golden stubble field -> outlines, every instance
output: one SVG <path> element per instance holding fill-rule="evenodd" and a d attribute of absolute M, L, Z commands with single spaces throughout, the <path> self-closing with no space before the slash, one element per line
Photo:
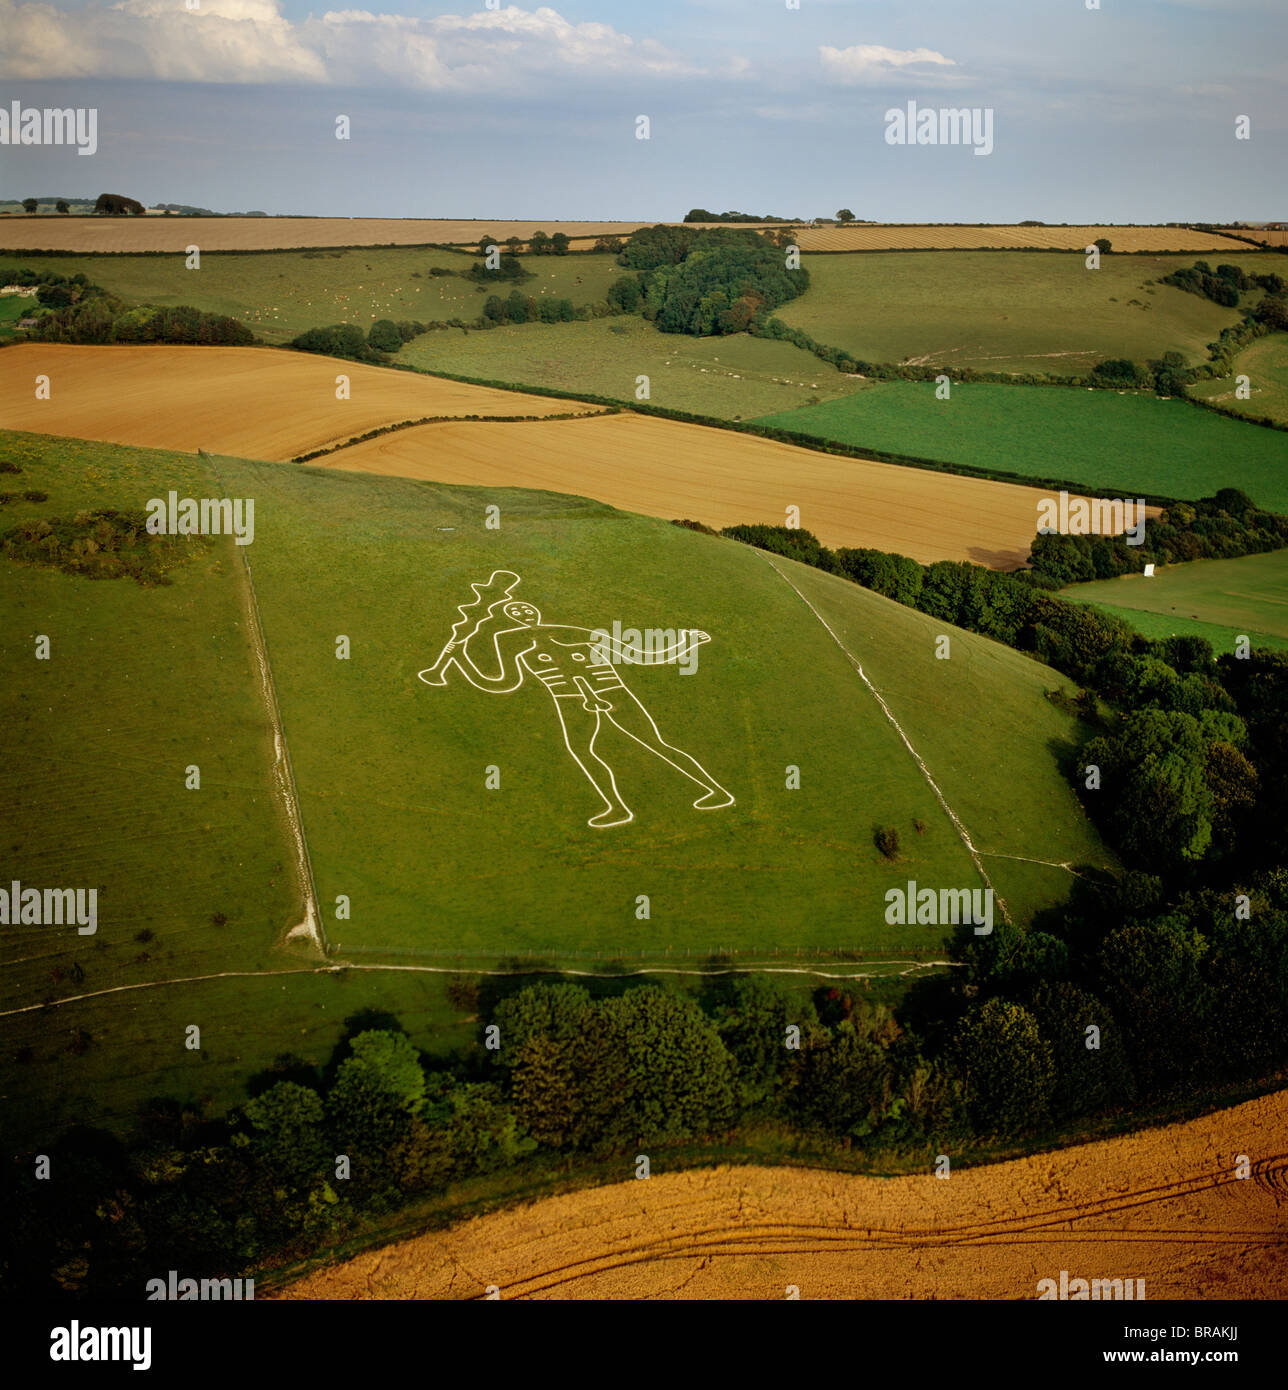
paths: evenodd
<path fill-rule="evenodd" d="M 1288 1293 L 1288 1092 L 1281 1092 L 1197 1120 L 1023 1159 L 955 1172 L 946 1180 L 927 1175 L 882 1179 L 807 1169 L 731 1167 L 676 1173 L 548 1198 L 375 1250 L 309 1275 L 274 1295 L 286 1299 L 483 1299 L 490 1284 L 502 1299 L 785 1299 L 793 1286 L 802 1299 L 1034 1300 L 1042 1279 L 1143 1279 L 1145 1299 L 1285 1299 Z M 1235 1177 L 1240 1154 L 1250 1159 L 1249 1177 Z"/>
<path fill-rule="evenodd" d="M 263 348 L 140 346 L 84 346 L 26 343 L 4 349 L 0 362 L 0 424 L 7 428 L 188 452 L 198 450 L 277 461 L 339 443 L 386 424 L 435 416 L 539 416 L 599 409 L 579 403 L 500 390 L 314 355 Z M 50 399 L 36 399 L 36 376 L 49 376 Z M 336 399 L 337 377 L 349 377 L 349 400 Z"/>
<path fill-rule="evenodd" d="M 857 251 L 935 249 L 1040 249 L 1083 250 L 1100 237 L 1107 238 L 1115 251 L 1193 252 L 1249 250 L 1246 244 L 1221 235 L 1171 227 L 1079 226 L 1017 226 L 852 225 L 848 227 L 801 228 L 796 240 L 802 251 Z"/>
<path fill-rule="evenodd" d="M 282 461 L 341 444 L 375 428 L 430 417 L 456 417 L 397 430 L 323 455 L 315 465 L 447 483 L 532 488 L 590 497 L 615 507 L 669 519 L 693 519 L 714 527 L 756 522 L 783 526 L 795 507 L 799 524 L 830 546 L 868 546 L 910 556 L 924 563 L 947 558 L 1009 569 L 1025 562 L 1036 528 L 1042 489 L 843 457 L 725 430 L 438 378 L 277 349 L 167 346 L 85 346 L 27 343 L 4 349 L 0 379 L 0 426 L 128 445 Z M 335 398 L 339 376 L 349 378 L 349 400 Z M 39 376 L 49 378 L 50 399 L 36 398 Z M 469 421 L 467 416 L 535 418 Z"/>
<path fill-rule="evenodd" d="M 669 519 L 693 519 L 716 528 L 741 523 L 786 524 L 788 507 L 799 507 L 799 524 L 829 546 L 870 547 L 907 555 L 919 561 L 966 560 L 1002 569 L 1024 564 L 1036 530 L 1041 489 L 833 455 L 720 429 L 628 413 L 571 420 L 515 423 L 453 422 L 409 428 L 342 449 L 317 460 L 317 465 L 456 483 L 534 488 L 587 496 L 619 508 Z"/>
<path fill-rule="evenodd" d="M 40 249 L 79 252 L 183 252 L 191 244 L 205 251 L 294 249 L 354 246 L 449 244 L 476 245 L 484 235 L 492 234 L 502 240 L 516 236 L 525 240 L 535 231 L 563 232 L 576 241 L 607 235 L 626 236 L 651 222 L 602 222 L 349 218 L 98 217 L 94 216 L 36 217 L 14 214 L 0 217 L 0 249 Z"/>
<path fill-rule="evenodd" d="M 0 249 L 38 249 L 74 252 L 183 252 L 192 244 L 206 251 L 296 249 L 355 246 L 446 244 L 476 245 L 484 235 L 526 240 L 535 230 L 562 231 L 585 249 L 591 239 L 604 235 L 624 236 L 653 222 L 602 222 L 349 218 L 255 218 L 42 216 L 0 215 Z M 963 226 L 863 224 L 846 227 L 798 227 L 797 243 L 803 250 L 1000 249 L 1081 249 L 1103 235 L 1120 251 L 1197 252 L 1248 249 L 1245 244 L 1221 235 L 1166 227 L 1060 226 L 1024 227 L 1015 225 Z M 1263 233 L 1270 244 L 1283 244 L 1272 239 L 1284 233 Z M 782 224 L 731 224 L 746 227 Z M 726 225 L 699 223 L 698 227 Z"/>

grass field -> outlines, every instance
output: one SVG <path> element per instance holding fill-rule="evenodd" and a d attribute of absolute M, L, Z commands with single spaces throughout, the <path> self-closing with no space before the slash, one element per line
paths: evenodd
<path fill-rule="evenodd" d="M 1116 357 L 1144 360 L 1175 349 L 1195 363 L 1206 359 L 1206 347 L 1239 313 L 1170 286 L 1145 284 L 1179 267 L 1192 265 L 1196 256 L 1103 257 L 1099 271 L 1086 270 L 1083 255 L 1067 253 L 959 252 L 856 256 L 804 256 L 812 280 L 806 294 L 778 308 L 777 317 L 825 344 L 845 349 L 859 359 L 880 362 L 905 361 L 1008 372 L 1083 374 L 1101 359 Z M 1279 256 L 1243 248 L 1220 259 L 1259 272 L 1282 269 Z"/>
<path fill-rule="evenodd" d="M 546 416 L 571 412 L 594 412 L 598 407 L 483 387 L 304 353 L 258 348 L 139 346 L 80 346 L 34 343 L 5 348 L 0 386 L 0 415 L 8 427 L 157 448 L 231 452 L 281 460 L 342 442 L 386 424 L 443 416 Z M 38 373 L 50 376 L 50 399 L 37 400 L 32 385 Z M 335 398 L 340 374 L 349 379 L 349 399 Z"/>
<path fill-rule="evenodd" d="M 285 930 L 302 915 L 286 830 L 271 782 L 272 732 L 259 695 L 243 616 L 237 554 L 226 538 L 174 575 L 169 587 L 143 588 L 128 579 L 97 582 L 0 560 L 0 727 L 4 732 L 0 774 L 6 877 L 30 886 L 98 888 L 99 925 L 93 936 L 54 926 L 6 926 L 0 938 L 4 1008 L 151 980 L 270 964 Z M 17 501 L 5 506 L 0 525 L 102 505 L 141 507 L 164 484 L 198 496 L 209 486 L 205 471 L 193 458 L 157 453 L 141 458 L 123 449 L 0 435 L 0 455 L 24 469 L 7 480 L 49 494 L 46 502 Z M 29 1014 L 21 1024 L 5 1020 L 5 1097 L 20 1095 L 30 1086 L 47 1088 L 51 1108 L 75 1071 L 92 1073 L 105 1048 L 124 1066 L 117 1028 L 135 1011 L 140 994 L 107 995 L 73 1016 Z M 175 1065 L 199 1060 L 182 1049 L 184 1024 L 204 1019 L 190 1012 L 167 1015 L 173 1028 L 156 1043 L 173 1048 Z M 67 1051 L 79 1027 L 93 1040 L 82 1057 Z M 35 660 L 36 634 L 51 638 L 50 659 Z M 36 1054 L 27 1066 L 11 1066 L 23 1044 Z M 200 769 L 200 789 L 186 789 L 187 768 Z M 157 1065 L 155 1053 L 133 1059 L 139 1069 Z"/>
<path fill-rule="evenodd" d="M 436 963 L 476 968 L 531 952 L 592 970 L 616 960 L 698 969 L 714 949 L 802 966 L 858 950 L 878 976 L 936 956 L 943 929 L 886 925 L 883 892 L 912 878 L 938 885 L 979 886 L 972 859 L 903 742 L 818 618 L 758 551 L 554 493 L 446 486 L 226 458 L 217 464 L 229 494 L 257 500 L 251 559 L 334 965 Z M 233 548 L 222 540 L 160 590 L 3 564 L 0 602 L 7 742 L 0 791 L 9 810 L 7 869 L 26 884 L 100 886 L 99 934 L 46 941 L 37 927 L 8 935 L 0 1000 L 1 1122 L 11 1134 L 80 1120 L 119 1127 L 145 1095 L 163 1093 L 219 1107 L 234 1097 L 248 1075 L 285 1051 L 323 1061 L 350 1016 L 365 1005 L 398 1012 L 422 1047 L 441 1052 L 464 1038 L 469 1022 L 446 1002 L 443 977 L 406 972 L 325 974 L 281 939 L 300 911 L 288 838 L 270 784 L 272 732 L 255 683 Z M 935 623 L 875 595 L 783 561 L 783 567 L 870 671 L 891 708 L 973 830 L 993 882 L 1019 919 L 1067 892 L 1067 873 L 1004 856 L 1105 863 L 1106 855 L 1056 765 L 1077 726 L 1043 695 L 1060 680 L 1037 664 L 975 636 L 954 634 L 952 661 L 934 660 Z M 697 813 L 690 784 L 621 738 L 606 751 L 638 819 L 623 833 L 586 827 L 597 800 L 566 751 L 544 692 L 525 688 L 503 705 L 457 679 L 433 689 L 415 677 L 435 656 L 472 581 L 512 565 L 550 622 L 705 628 L 712 636 L 692 677 L 669 665 L 625 673 L 663 730 L 734 791 L 734 807 Z M 197 457 L 5 433 L 0 449 L 49 500 L 10 504 L 5 519 L 64 514 L 88 505 L 138 506 L 165 488 L 209 496 L 214 479 Z M 872 845 L 875 824 L 899 828 L 902 852 L 888 863 Z M 49 666 L 30 656 L 35 632 L 53 637 Z M 1014 816 L 1015 780 L 1041 817 Z M 201 766 L 202 791 L 184 790 L 185 768 Z M 200 1052 L 183 1047 L 185 1028 L 202 1028 Z M 486 505 L 500 506 L 500 531 L 482 525 Z M 501 768 L 501 790 L 484 789 L 486 767 Z M 801 790 L 785 789 L 787 766 L 801 767 Z M 338 633 L 352 641 L 350 660 L 335 660 Z M 652 899 L 648 921 L 635 916 L 639 893 Z"/>
<path fill-rule="evenodd" d="M 1288 649 L 1288 552 L 1281 551 L 1229 560 L 1206 560 L 1162 568 L 1151 578 L 1135 575 L 1071 586 L 1061 593 L 1073 601 L 1090 603 L 1123 618 L 1151 639 L 1182 633 L 1208 637 L 1217 651 L 1231 651 L 1239 634 L 1250 637 L 1254 645 Z"/>
<path fill-rule="evenodd" d="M 1124 252 L 1219 251 L 1246 249 L 1246 244 L 1221 235 L 1175 227 L 1081 225 L 1077 226 L 1025 226 L 1010 224 L 983 226 L 889 225 L 857 225 L 800 229 L 797 241 L 803 250 L 838 252 L 931 249 L 974 249 L 979 248 L 1081 250 L 1101 237 L 1108 238 L 1115 250 Z"/>
<path fill-rule="evenodd" d="M 424 369 L 596 395 L 633 403 L 639 374 L 649 378 L 650 404 L 721 418 L 738 419 L 796 407 L 860 389 L 863 383 L 844 376 L 811 355 L 786 343 L 740 335 L 706 338 L 663 333 L 634 315 L 557 325 L 534 324 L 507 326 L 479 333 L 439 332 L 416 338 L 402 348 L 399 360 Z"/>
<path fill-rule="evenodd" d="M 561 943 L 613 953 L 647 946 L 654 957 L 719 946 L 750 950 L 797 945 L 889 951 L 927 943 L 922 932 L 884 925 L 883 891 L 896 882 L 974 880 L 969 858 L 902 743 L 829 635 L 758 552 L 551 493 L 445 487 L 394 479 L 220 461 L 232 488 L 260 498 L 266 519 L 255 573 L 323 905 L 349 894 L 353 919 L 327 925 L 338 950 L 422 950 L 444 945 L 484 955 Z M 598 801 L 569 757 L 543 692 L 523 690 L 502 706 L 458 679 L 437 690 L 415 679 L 436 654 L 470 585 L 500 566 L 523 575 L 522 593 L 555 624 L 700 627 L 713 635 L 692 678 L 669 666 L 629 672 L 629 681 L 659 721 L 738 798 L 726 812 L 694 813 L 691 785 L 635 749 L 610 754 L 637 819 L 625 834 L 587 831 Z M 1031 836 L 1062 849 L 1051 858 L 1101 857 L 1094 835 L 1056 767 L 1052 746 L 1073 729 L 1041 693 L 1059 680 L 1017 654 L 961 633 L 958 660 L 936 664 L 925 619 L 850 585 L 830 600 L 851 613 L 860 653 L 882 646 L 886 695 L 916 744 L 950 711 L 975 710 L 959 724 L 950 757 L 979 784 L 974 796 L 995 797 L 1001 850 Z M 1014 819 L 1010 777 L 1018 760 L 1046 811 L 1042 831 L 1002 829 Z M 876 821 L 905 827 L 905 862 L 884 865 L 870 841 Z M 1027 717 L 990 724 L 987 709 L 1019 701 Z M 354 659 L 334 661 L 336 632 L 351 636 Z M 787 765 L 802 767 L 802 794 L 783 790 Z M 500 506 L 501 530 L 483 528 L 485 505 Z M 647 925 L 633 915 L 638 893 L 653 900 Z M 484 789 L 486 767 L 501 769 L 501 790 Z M 1016 893 L 1020 916 L 1045 894 Z M 792 671 L 790 712 L 783 702 L 785 669 Z M 928 822 L 924 837 L 910 832 L 914 818 Z"/>
<path fill-rule="evenodd" d="M 29 314 L 34 303 L 33 298 L 12 295 L 0 297 L 0 341 L 13 337 L 15 327 L 19 319 Z"/>
<path fill-rule="evenodd" d="M 401 430 L 323 456 L 324 466 L 443 482 L 525 487 L 583 494 L 611 505 L 667 519 L 687 518 L 715 527 L 754 522 L 783 525 L 791 506 L 799 507 L 799 523 L 831 546 L 871 546 L 906 554 L 927 563 L 937 559 L 968 560 L 998 568 L 1014 568 L 1026 562 L 1036 530 L 1040 489 L 826 454 L 723 430 L 625 412 L 586 419 L 513 423 L 443 423 Z"/>
<path fill-rule="evenodd" d="M 1288 435 L 1143 393 L 1120 393 L 1073 388 L 954 384 L 948 401 L 936 400 L 934 384 L 896 381 L 814 407 L 767 416 L 762 422 L 860 447 L 889 450 L 1030 476 L 1062 478 L 1089 489 L 1124 490 L 1181 498 L 1210 495 L 1223 486 L 1242 487 L 1261 507 L 1288 511 Z"/>
<path fill-rule="evenodd" d="M 467 272 L 474 261 L 468 256 L 448 251 L 379 247 L 357 250 L 298 251 L 269 254 L 203 253 L 199 270 L 187 270 L 183 255 L 47 256 L 32 258 L 0 254 L 0 284 L 14 268 L 25 267 L 68 275 L 79 273 L 130 302 L 164 306 L 182 304 L 238 318 L 270 344 L 282 343 L 309 328 L 349 321 L 365 329 L 376 319 L 443 321 L 458 317 L 470 322 L 479 315 L 489 290 L 457 276 L 430 277 L 431 266 Z M 577 306 L 604 300 L 609 285 L 623 273 L 612 255 L 530 257 L 524 264 L 535 276 L 519 284 L 525 295 L 570 298 Z M 498 292 L 509 294 L 508 283 Z"/>
<path fill-rule="evenodd" d="M 1288 334 L 1277 333 L 1257 340 L 1237 357 L 1234 375 L 1196 383 L 1189 388 L 1190 394 L 1219 404 L 1225 409 L 1257 417 L 1266 416 L 1288 424 Z M 1247 400 L 1237 399 L 1235 375 L 1248 375 L 1250 396 Z"/>

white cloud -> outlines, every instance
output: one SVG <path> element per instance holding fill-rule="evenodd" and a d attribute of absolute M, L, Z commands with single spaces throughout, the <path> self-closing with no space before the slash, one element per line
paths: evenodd
<path fill-rule="evenodd" d="M 425 18 L 357 10 L 331 11 L 295 22 L 282 14 L 279 0 L 199 0 L 199 8 L 188 11 L 180 0 L 121 0 L 106 6 L 94 2 L 73 14 L 41 0 L 0 0 L 0 77 L 15 79 L 99 77 L 188 82 L 245 83 L 289 82 L 343 85 L 388 85 L 433 90 L 493 90 L 513 87 L 518 77 L 574 75 L 688 76 L 701 72 L 651 39 L 638 40 L 600 23 L 573 23 L 546 6 L 530 11 L 512 5 L 502 10 Z"/>
<path fill-rule="evenodd" d="M 955 61 L 932 49 L 895 50 L 881 45 L 856 45 L 841 49 L 824 45 L 819 48 L 820 61 L 825 75 L 836 81 L 847 83 L 856 83 L 877 80 L 897 74 L 906 68 L 925 65 L 936 67 L 955 67 Z"/>

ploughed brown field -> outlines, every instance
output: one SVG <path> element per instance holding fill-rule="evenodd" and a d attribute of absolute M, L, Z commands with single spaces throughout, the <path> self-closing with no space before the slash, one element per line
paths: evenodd
<path fill-rule="evenodd" d="M 1026 561 L 1036 530 L 1041 489 L 831 455 L 725 430 L 622 412 L 575 420 L 513 423 L 449 422 L 406 429 L 342 449 L 315 461 L 318 465 L 446 482 L 533 488 L 587 496 L 621 509 L 672 519 L 694 519 L 716 528 L 739 523 L 785 524 L 790 506 L 799 507 L 799 524 L 829 546 L 870 547 L 907 555 L 919 561 L 967 560 L 997 568 L 1015 568 Z"/>
<path fill-rule="evenodd" d="M 494 389 L 308 354 L 261 348 L 142 346 L 83 346 L 25 343 L 5 349 L 0 380 L 0 425 L 8 428 L 189 452 L 197 450 L 269 460 L 284 460 L 350 439 L 388 423 L 439 416 L 538 416 L 598 409 L 581 403 Z M 37 400 L 35 378 L 39 373 L 50 377 L 50 399 Z M 336 400 L 337 375 L 349 377 L 350 399 Z"/>
<path fill-rule="evenodd" d="M 1114 251 L 1196 252 L 1249 250 L 1246 244 L 1222 235 L 1172 227 L 1080 226 L 1041 226 L 995 225 L 991 226 L 854 225 L 801 229 L 796 239 L 802 251 L 847 251 L 925 249 L 1060 249 L 1081 251 L 1100 237 L 1108 238 Z"/>
<path fill-rule="evenodd" d="M 793 1286 L 802 1299 L 1035 1299 L 1042 1280 L 1144 1280 L 1144 1299 L 1285 1299 L 1288 1285 L 1288 1092 L 1281 1092 L 1195 1121 L 951 1174 L 878 1179 L 808 1169 L 733 1167 L 669 1174 L 548 1198 L 372 1251 L 294 1282 L 274 1296 L 295 1299 L 482 1299 L 493 1285 L 502 1299 L 784 1299 Z M 1241 1154 L 1251 1163 L 1247 1179 L 1235 1176 Z"/>
<path fill-rule="evenodd" d="M 613 235 L 624 237 L 651 222 L 599 222 L 343 218 L 244 218 L 156 216 L 110 217 L 95 216 L 33 217 L 15 214 L 0 217 L 0 249 L 40 249 L 81 252 L 182 252 L 193 243 L 205 251 L 292 249 L 318 247 L 445 244 L 477 244 L 484 235 L 492 234 L 502 240 L 515 236 L 525 240 L 538 229 L 550 234 L 561 231 L 574 240 Z"/>

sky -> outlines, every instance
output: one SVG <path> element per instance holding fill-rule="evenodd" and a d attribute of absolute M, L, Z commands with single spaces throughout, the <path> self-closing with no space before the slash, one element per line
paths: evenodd
<path fill-rule="evenodd" d="M 795 217 L 832 216 L 841 206 L 874 221 L 1166 222 L 1288 220 L 1288 0 L 1097 0 L 920 0 L 564 0 L 552 7 L 382 0 L 376 9 L 317 10 L 302 0 L 0 0 L 0 106 L 95 108 L 99 146 L 90 157 L 68 147 L 0 144 L 0 197 L 129 195 L 145 202 L 312 215 L 574 220 L 676 220 L 693 206 Z M 886 111 L 917 107 L 992 110 L 992 151 L 978 156 L 969 145 L 889 144 Z M 348 117 L 349 139 L 336 139 L 337 117 Z M 1250 139 L 1236 139 L 1237 118 L 1247 117 Z"/>

